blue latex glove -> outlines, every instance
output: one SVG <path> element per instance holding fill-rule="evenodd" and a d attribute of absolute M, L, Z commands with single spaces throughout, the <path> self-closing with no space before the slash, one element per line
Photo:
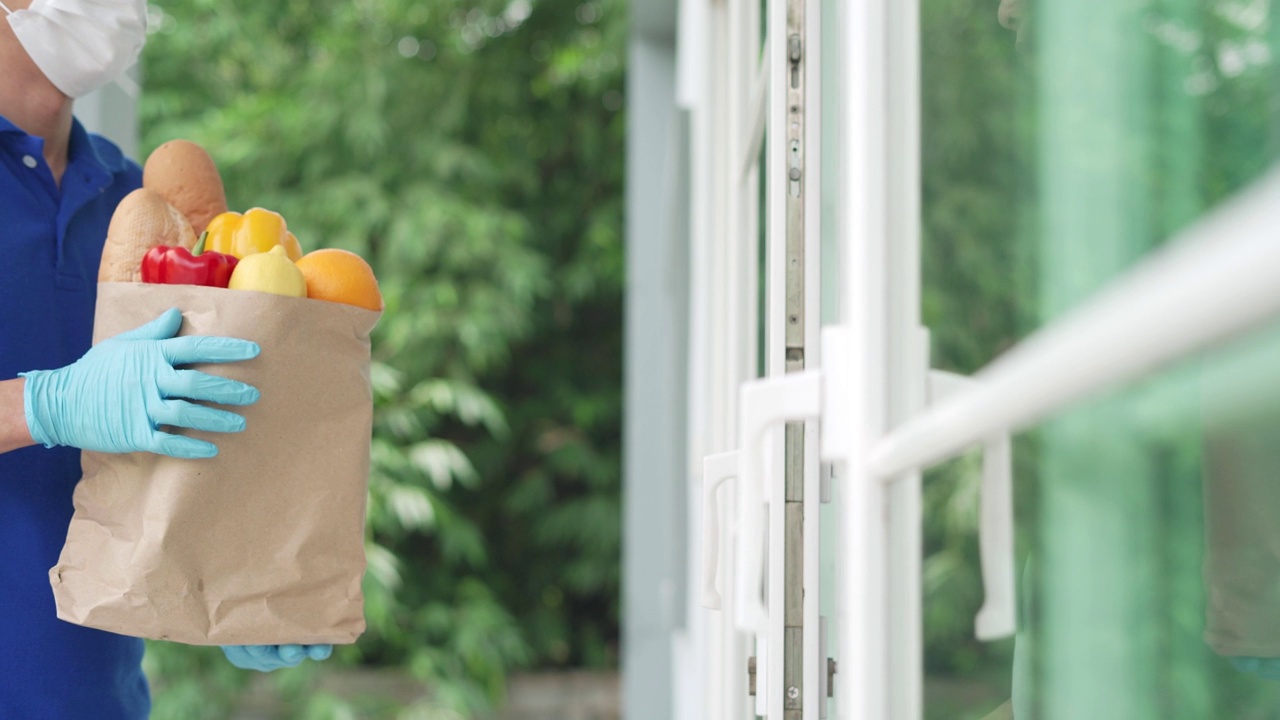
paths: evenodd
<path fill-rule="evenodd" d="M 1280 680 L 1280 658 L 1246 657 L 1229 657 L 1228 659 L 1235 669 L 1243 673 L 1256 675 L 1266 680 Z"/>
<path fill-rule="evenodd" d="M 239 432 L 246 426 L 243 417 L 237 414 L 196 404 L 187 400 L 246 406 L 258 400 L 259 392 L 248 384 L 192 370 L 177 370 L 174 366 L 241 361 L 258 356 L 260 349 L 256 343 L 228 338 L 193 336 L 175 337 L 183 320 L 180 311 L 172 308 L 148 324 L 99 343 L 74 364 L 57 370 L 25 372 L 24 411 L 31 437 L 47 447 L 65 446 L 111 453 L 146 451 L 179 458 L 207 458 L 218 454 L 215 444 L 162 432 L 157 427 L 163 425 L 213 432 Z"/>
<path fill-rule="evenodd" d="M 322 661 L 330 657 L 333 645 L 250 645 L 248 646 L 223 646 L 222 650 L 229 661 L 238 668 L 266 672 L 288 667 L 295 667 L 308 658 L 315 661 Z"/>

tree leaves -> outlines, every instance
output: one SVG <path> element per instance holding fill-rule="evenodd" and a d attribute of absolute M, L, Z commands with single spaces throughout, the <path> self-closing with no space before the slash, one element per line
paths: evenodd
<path fill-rule="evenodd" d="M 613 661 L 617 601 L 620 450 L 623 120 L 620 114 L 626 9 L 622 0 L 409 0 L 229 3 L 218 0 L 167 0 L 150 5 L 154 31 L 145 54 L 146 83 L 140 109 L 146 149 L 178 136 L 201 142 L 220 164 L 232 209 L 264 206 L 283 213 L 305 250 L 339 246 L 364 255 L 380 278 L 387 309 L 374 335 L 372 376 L 375 410 L 368 516 L 367 635 L 329 662 L 410 667 L 437 695 L 420 716 L 471 715 L 501 698 L 504 673 L 521 662 Z M 535 474 L 549 491 L 512 504 L 507 496 Z M 551 452 L 540 444 L 549 427 L 566 428 L 565 442 Z M 548 587 L 566 588 L 554 609 L 540 601 Z M 158 693 L 157 708 L 185 707 L 186 699 Z M 155 668 L 158 687 L 177 687 L 163 668 Z"/>

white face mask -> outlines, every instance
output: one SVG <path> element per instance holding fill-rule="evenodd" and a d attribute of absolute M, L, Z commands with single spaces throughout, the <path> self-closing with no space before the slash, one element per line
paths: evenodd
<path fill-rule="evenodd" d="M 0 0 L 0 6 L 8 15 L 8 20 L 19 41 L 37 66 L 58 89 L 73 98 L 82 96 L 115 80 L 136 61 L 146 38 L 146 0 L 34 0 L 28 9 L 12 11 Z"/>

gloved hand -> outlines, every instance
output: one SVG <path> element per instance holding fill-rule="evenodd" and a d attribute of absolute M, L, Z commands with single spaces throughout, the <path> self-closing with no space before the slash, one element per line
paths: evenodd
<path fill-rule="evenodd" d="M 244 383 L 192 370 L 177 370 L 175 366 L 199 363 L 233 362 L 255 358 L 261 351 L 256 343 L 230 338 L 194 336 L 175 337 L 183 320 L 178 309 L 170 309 L 152 322 L 99 343 L 75 363 L 58 370 L 25 372 L 24 411 L 31 437 L 47 447 L 64 446 L 113 453 L 145 451 L 181 458 L 207 458 L 218 454 L 215 444 L 158 431 L 158 426 L 165 425 L 214 432 L 238 432 L 246 427 L 242 415 L 198 405 L 187 400 L 246 406 L 258 400 L 258 390 Z"/>
<path fill-rule="evenodd" d="M 1280 680 L 1280 658 L 1246 657 L 1227 657 L 1235 669 L 1243 673 L 1256 675 L 1266 680 Z"/>
<path fill-rule="evenodd" d="M 322 661 L 330 657 L 333 645 L 250 645 L 248 646 L 223 646 L 222 650 L 229 661 L 237 668 L 267 672 L 286 667 L 295 667 L 308 658 L 317 661 Z"/>

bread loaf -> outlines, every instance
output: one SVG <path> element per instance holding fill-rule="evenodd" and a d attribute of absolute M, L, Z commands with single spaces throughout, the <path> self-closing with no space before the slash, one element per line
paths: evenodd
<path fill-rule="evenodd" d="M 158 245 L 172 245 L 192 249 L 198 240 L 186 218 L 159 195 L 145 188 L 141 188 L 132 192 L 120 202 L 111 220 L 100 263 L 99 282 L 141 282 L 141 261 L 147 251 Z"/>
<path fill-rule="evenodd" d="M 228 210 L 223 183 L 215 163 L 206 151 L 197 144 L 186 140 L 174 140 L 157 147 L 145 163 L 143 183 L 144 187 L 156 193 L 186 217 L 196 235 L 203 233 L 212 218 Z"/>

